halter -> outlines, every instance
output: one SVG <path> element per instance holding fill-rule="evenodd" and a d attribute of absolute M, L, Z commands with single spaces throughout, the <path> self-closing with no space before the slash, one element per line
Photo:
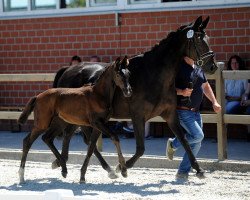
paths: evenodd
<path fill-rule="evenodd" d="M 209 51 L 201 55 L 200 54 L 198 51 L 194 38 L 194 34 L 200 35 L 204 35 L 203 34 L 199 32 L 200 33 L 194 33 L 194 31 L 193 30 L 189 30 L 187 33 L 188 43 L 190 44 L 190 42 L 191 40 L 194 45 L 194 48 L 198 59 L 195 60 L 196 65 L 200 67 L 201 67 L 205 64 L 206 64 L 209 59 L 214 57 L 214 53 L 213 51 Z M 190 45 L 189 45 L 189 49 L 190 49 Z"/>

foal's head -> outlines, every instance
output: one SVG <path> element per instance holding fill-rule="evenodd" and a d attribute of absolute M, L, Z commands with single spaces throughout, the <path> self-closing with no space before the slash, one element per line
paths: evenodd
<path fill-rule="evenodd" d="M 198 17 L 194 23 L 187 26 L 183 26 L 179 28 L 181 35 L 182 40 L 185 44 L 185 55 L 195 60 L 196 64 L 200 67 L 206 72 L 210 74 L 212 74 L 216 71 L 217 67 L 215 63 L 213 50 L 211 52 L 208 42 L 208 37 L 206 34 L 205 29 L 209 21 L 209 17 L 207 17 L 203 22 L 201 17 L 202 16 Z"/>
<path fill-rule="evenodd" d="M 129 82 L 130 73 L 127 67 L 129 63 L 127 56 L 125 56 L 122 61 L 118 57 L 114 63 L 114 76 L 113 78 L 115 83 L 122 91 L 124 96 L 126 97 L 130 97 L 132 94 L 132 89 Z"/>

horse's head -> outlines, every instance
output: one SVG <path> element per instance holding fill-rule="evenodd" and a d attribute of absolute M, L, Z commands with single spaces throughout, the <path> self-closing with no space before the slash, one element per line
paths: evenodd
<path fill-rule="evenodd" d="M 117 86 L 122 90 L 124 96 L 126 97 L 130 97 L 132 94 L 132 89 L 129 82 L 130 73 L 127 67 L 129 63 L 127 56 L 126 56 L 122 59 L 124 60 L 120 60 L 120 58 L 117 58 L 114 64 L 114 81 Z"/>
<path fill-rule="evenodd" d="M 210 50 L 210 48 L 208 42 L 208 37 L 206 34 L 205 29 L 209 21 L 209 17 L 207 17 L 203 22 L 201 16 L 196 19 L 195 23 L 190 25 L 181 27 L 179 30 L 181 33 L 181 37 L 183 41 L 184 39 L 185 47 L 184 54 L 189 57 L 193 59 L 197 65 L 203 69 L 206 73 L 212 74 L 216 71 L 218 67 L 216 65 L 214 58 L 214 52 Z"/>

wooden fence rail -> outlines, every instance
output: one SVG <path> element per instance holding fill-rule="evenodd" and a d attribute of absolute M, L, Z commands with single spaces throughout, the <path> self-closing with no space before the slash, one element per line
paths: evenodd
<path fill-rule="evenodd" d="M 222 106 L 222 112 L 218 113 L 207 114 L 203 113 L 202 114 L 203 123 L 216 123 L 217 125 L 218 154 L 218 160 L 223 160 L 227 158 L 227 139 L 225 123 L 240 124 L 250 124 L 250 116 L 246 115 L 231 115 L 225 114 L 224 107 L 225 103 L 224 98 L 225 100 L 224 87 L 224 79 L 250 79 L 250 71 L 225 71 L 217 70 L 214 75 L 207 75 L 207 79 L 214 79 L 215 83 L 216 97 L 218 101 Z M 49 74 L 0 74 L 0 82 L 23 81 L 38 81 L 53 82 L 55 74 L 51 73 Z M 13 120 L 17 119 L 20 115 L 21 111 L 0 111 L 0 119 L 6 119 Z M 162 118 L 158 116 L 149 120 L 151 122 L 166 122 Z M 130 121 L 130 119 L 113 119 L 113 118 L 109 121 Z M 30 115 L 29 119 L 33 119 L 33 115 Z"/>

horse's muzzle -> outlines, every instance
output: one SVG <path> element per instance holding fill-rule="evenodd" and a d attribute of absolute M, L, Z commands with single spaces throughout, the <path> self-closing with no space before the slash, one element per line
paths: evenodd
<path fill-rule="evenodd" d="M 131 97 L 132 95 L 132 89 L 130 85 L 127 86 L 127 87 L 123 89 L 123 93 L 125 97 Z"/>

